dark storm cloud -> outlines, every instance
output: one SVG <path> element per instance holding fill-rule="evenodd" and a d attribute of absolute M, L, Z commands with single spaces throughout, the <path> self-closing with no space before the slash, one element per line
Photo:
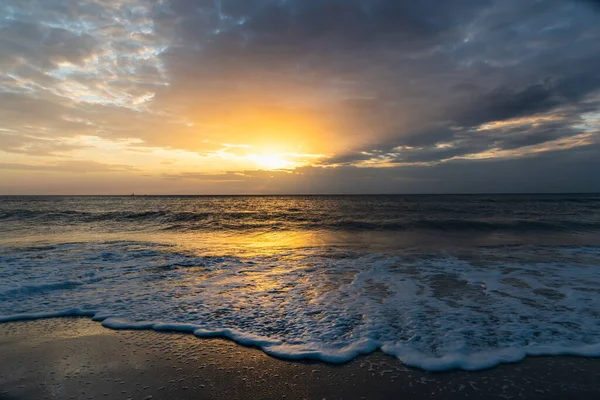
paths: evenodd
<path fill-rule="evenodd" d="M 494 89 L 490 92 L 477 97 L 470 103 L 466 104 L 466 109 L 463 110 L 454 117 L 454 122 L 459 126 L 476 126 L 489 121 L 499 121 L 546 111 L 556 107 L 560 104 L 560 98 L 549 84 L 539 83 L 515 90 L 507 87 L 499 87 Z"/>
<path fill-rule="evenodd" d="M 570 125 L 563 122 L 552 122 L 550 123 L 540 124 L 536 126 L 532 126 L 509 129 L 505 131 L 501 130 L 495 133 L 491 133 L 490 136 L 495 142 L 498 147 L 504 149 L 516 149 L 522 147 L 536 145 L 566 137 L 575 136 L 581 132 L 573 128 Z"/>
<path fill-rule="evenodd" d="M 214 78 L 230 73 L 241 72 L 239 62 L 243 62 L 244 69 L 271 68 L 267 73 L 291 75 L 287 77 L 309 83 L 329 77 L 365 77 L 380 70 L 389 71 L 389 66 L 403 70 L 403 64 L 412 64 L 408 57 L 429 51 L 452 37 L 456 39 L 463 28 L 459 22 L 469 19 L 489 3 L 485 1 L 464 1 L 458 6 L 452 6 L 452 2 L 434 1 L 417 2 L 411 1 L 321 0 L 259 1 L 214 1 L 172 0 L 168 11 L 159 12 L 156 19 L 160 32 L 167 32 L 177 38 L 177 45 L 165 52 L 165 59 L 176 80 L 178 71 L 185 74 L 181 78 L 202 78 L 207 74 L 215 74 Z M 386 52 L 391 57 L 403 58 L 402 63 L 374 65 Z"/>
<path fill-rule="evenodd" d="M 165 53 L 165 59 L 172 72 L 187 73 L 182 78 L 203 78 L 207 73 L 223 74 L 257 68 L 272 68 L 266 74 L 290 74 L 292 78 L 309 83 L 315 79 L 323 79 L 326 75 L 338 77 L 354 73 L 364 77 L 365 69 L 377 69 L 370 58 L 378 52 L 388 52 L 400 55 L 407 50 L 421 52 L 439 44 L 436 37 L 456 30 L 456 21 L 479 10 L 485 2 L 464 2 L 464 8 L 455 9 L 439 2 L 391 1 L 218 1 L 200 2 L 189 0 L 172 0 L 169 13 L 162 14 L 157 18 L 159 30 L 172 34 L 179 42 Z M 243 62 L 244 69 L 240 68 L 234 61 Z"/>
<path fill-rule="evenodd" d="M 534 123 L 509 123 L 505 126 L 496 126 L 492 125 L 483 129 L 460 129 L 456 131 L 445 129 L 435 130 L 390 143 L 384 143 L 379 148 L 364 152 L 357 152 L 335 157 L 325 160 L 325 164 L 345 165 L 376 160 L 390 164 L 436 164 L 445 163 L 458 157 L 472 156 L 489 151 L 516 151 L 515 155 L 535 157 L 538 153 L 529 153 L 526 149 L 535 146 L 546 146 L 548 150 L 558 146 L 567 145 L 556 141 L 572 139 L 576 141 L 583 131 L 575 126 L 586 123 L 581 118 L 566 113 L 558 117 L 551 116 L 549 120 L 544 120 L 544 116 L 539 116 L 540 120 Z M 597 140 L 590 140 L 590 146 L 600 140 L 600 129 L 588 134 Z"/>
<path fill-rule="evenodd" d="M 585 2 L 586 2 L 591 5 L 591 6 L 596 7 L 597 10 L 600 11 L 600 0 L 581 0 Z"/>
<path fill-rule="evenodd" d="M 499 86 L 488 92 L 474 97 L 460 107 L 463 109 L 455 114 L 454 121 L 458 126 L 476 126 L 485 122 L 503 120 L 546 112 L 563 105 L 571 105 L 582 100 L 586 96 L 600 88 L 600 73 L 596 67 L 600 64 L 600 54 L 591 57 L 582 59 L 578 61 L 589 67 L 583 71 L 574 71 L 566 65 L 563 70 L 559 72 L 562 76 L 547 78 L 543 81 L 519 88 L 515 88 L 507 86 Z"/>

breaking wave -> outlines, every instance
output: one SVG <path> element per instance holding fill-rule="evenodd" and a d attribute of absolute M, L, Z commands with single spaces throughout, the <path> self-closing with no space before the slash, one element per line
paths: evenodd
<path fill-rule="evenodd" d="M 403 255 L 324 247 L 250 255 L 221 254 L 209 256 L 168 245 L 148 242 L 90 242 L 0 249 L 0 322 L 64 316 L 88 316 L 113 329 L 135 329 L 172 330 L 192 333 L 198 337 L 223 336 L 245 345 L 257 346 L 270 355 L 288 359 L 310 359 L 339 363 L 379 349 L 411 366 L 433 371 L 453 369 L 478 370 L 506 362 L 516 362 L 529 355 L 563 355 L 600 356 L 600 246 L 513 246 L 508 254 L 506 247 L 487 248 L 475 258 L 438 253 L 407 252 Z"/>

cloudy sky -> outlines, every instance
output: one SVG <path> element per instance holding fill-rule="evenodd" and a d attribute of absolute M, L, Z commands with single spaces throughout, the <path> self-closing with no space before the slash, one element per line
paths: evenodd
<path fill-rule="evenodd" d="M 11 0 L 0 0 L 0 194 L 99 194 L 360 193 L 537 192 L 600 192 L 600 1 L 585 0 Z"/>

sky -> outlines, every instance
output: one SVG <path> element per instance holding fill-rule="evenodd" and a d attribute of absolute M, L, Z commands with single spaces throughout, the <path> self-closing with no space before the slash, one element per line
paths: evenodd
<path fill-rule="evenodd" d="M 0 194 L 276 194 L 600 192 L 600 0 L 407 0 L 0 0 Z"/>

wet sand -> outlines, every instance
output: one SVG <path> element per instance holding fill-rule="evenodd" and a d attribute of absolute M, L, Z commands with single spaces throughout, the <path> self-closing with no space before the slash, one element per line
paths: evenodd
<path fill-rule="evenodd" d="M 517 364 L 503 365 L 490 370 L 475 372 L 456 371 L 441 373 L 430 373 L 406 367 L 394 358 L 378 353 L 363 357 L 343 365 L 331 365 L 315 362 L 290 362 L 269 357 L 257 349 L 242 347 L 230 341 L 219 339 L 200 339 L 188 334 L 141 331 L 115 331 L 104 328 L 99 324 L 83 318 L 61 318 L 0 324 L 0 399 L 289 399 L 494 399 L 600 399 L 600 359 L 565 357 L 536 357 Z"/>

